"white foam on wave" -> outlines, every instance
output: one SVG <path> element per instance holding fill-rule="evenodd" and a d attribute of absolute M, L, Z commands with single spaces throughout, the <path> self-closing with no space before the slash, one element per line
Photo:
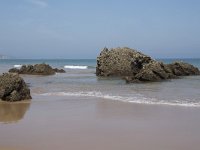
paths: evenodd
<path fill-rule="evenodd" d="M 175 101 L 173 102 L 168 102 L 164 100 L 159 100 L 152 98 L 147 98 L 140 95 L 138 95 L 134 97 L 115 96 L 113 95 L 103 94 L 100 92 L 92 91 L 88 91 L 90 92 L 63 92 L 45 93 L 39 95 L 46 96 L 69 96 L 86 97 L 91 97 L 107 99 L 111 100 L 115 100 L 124 102 L 128 102 L 138 104 L 143 104 L 160 105 L 165 105 L 176 106 L 193 107 L 200 107 L 200 103 L 188 102 Z"/>
<path fill-rule="evenodd" d="M 69 65 L 65 65 L 64 68 L 69 69 L 87 69 L 89 67 L 87 66 L 81 66 Z"/>
<path fill-rule="evenodd" d="M 20 65 L 14 65 L 14 68 L 21 68 L 23 66 L 19 64 Z"/>

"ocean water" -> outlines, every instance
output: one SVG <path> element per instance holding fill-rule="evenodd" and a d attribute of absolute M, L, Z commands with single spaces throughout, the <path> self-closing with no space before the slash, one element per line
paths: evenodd
<path fill-rule="evenodd" d="M 42 98 L 48 101 L 48 96 L 52 98 L 50 100 L 60 100 L 57 98 L 63 99 L 71 97 L 74 97 L 78 99 L 84 98 L 93 99 L 104 99 L 110 101 L 122 101 L 126 103 L 133 103 L 151 105 L 166 105 L 170 106 L 191 107 L 200 107 L 200 76 L 194 76 L 184 77 L 180 79 L 174 79 L 161 82 L 144 83 L 136 84 L 126 84 L 124 80 L 117 78 L 98 77 L 95 75 L 96 59 L 57 59 L 53 60 L 43 59 L 34 60 L 28 59 L 7 59 L 3 60 L 0 60 L 0 73 L 7 72 L 10 68 L 14 67 L 18 67 L 24 64 L 30 64 L 45 63 L 49 64 L 54 67 L 65 69 L 67 73 L 59 74 L 60 73 L 50 76 L 40 76 L 22 75 L 22 76 L 31 88 L 31 93 L 33 98 L 32 102 Z M 190 63 L 200 68 L 200 59 L 158 59 L 161 61 L 168 63 L 178 60 Z"/>

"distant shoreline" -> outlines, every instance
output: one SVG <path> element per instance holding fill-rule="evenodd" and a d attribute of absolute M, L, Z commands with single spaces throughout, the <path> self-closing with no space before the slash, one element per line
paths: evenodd
<path fill-rule="evenodd" d="M 9 59 L 9 57 L 4 55 L 0 55 L 0 59 Z"/>

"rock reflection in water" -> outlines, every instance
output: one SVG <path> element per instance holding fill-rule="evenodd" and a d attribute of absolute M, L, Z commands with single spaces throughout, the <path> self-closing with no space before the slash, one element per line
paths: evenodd
<path fill-rule="evenodd" d="M 8 103 L 0 102 L 0 123 L 15 123 L 22 119 L 23 119 L 24 116 L 26 112 L 29 108 L 30 106 L 30 102 L 24 102 L 20 103 L 22 102 L 16 103 Z"/>

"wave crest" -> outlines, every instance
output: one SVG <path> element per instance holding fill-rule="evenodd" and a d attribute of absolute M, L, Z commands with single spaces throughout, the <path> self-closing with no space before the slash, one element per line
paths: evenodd
<path fill-rule="evenodd" d="M 124 102 L 128 102 L 138 104 L 143 104 L 160 105 L 165 105 L 176 106 L 193 107 L 200 107 L 200 103 L 188 102 L 183 102 L 178 100 L 171 102 L 164 100 L 159 100 L 152 98 L 148 98 L 144 97 L 141 95 L 137 95 L 134 97 L 115 96 L 113 95 L 103 94 L 100 92 L 92 91 L 86 92 L 82 92 L 83 91 L 79 92 L 63 92 L 45 93 L 39 95 L 46 96 L 69 96 L 86 97 L 91 97 L 107 99 L 112 100 L 120 101 Z"/>
<path fill-rule="evenodd" d="M 23 66 L 20 64 L 16 64 L 18 65 L 14 65 L 14 68 L 21 68 Z"/>
<path fill-rule="evenodd" d="M 88 69 L 88 66 L 83 66 L 69 65 L 65 65 L 64 68 L 69 69 Z"/>

